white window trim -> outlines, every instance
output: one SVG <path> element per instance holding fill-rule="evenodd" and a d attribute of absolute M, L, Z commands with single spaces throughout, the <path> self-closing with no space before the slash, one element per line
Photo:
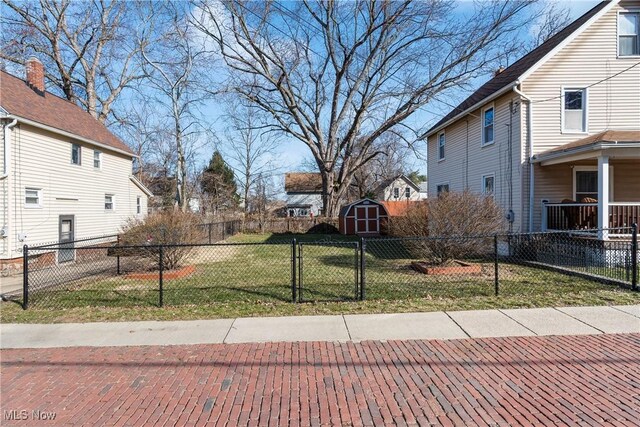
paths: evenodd
<path fill-rule="evenodd" d="M 70 164 L 73 166 L 82 166 L 82 147 L 79 143 L 71 142 L 71 153 Z M 78 163 L 74 163 L 73 160 L 73 149 L 74 145 L 78 147 Z"/>
<path fill-rule="evenodd" d="M 103 152 L 99 150 L 95 150 L 94 148 L 93 153 L 93 162 L 94 170 L 102 170 L 103 160 Z M 95 165 L 95 154 L 98 153 L 99 157 L 98 155 L 99 166 L 97 168 Z"/>
<path fill-rule="evenodd" d="M 446 158 L 446 138 L 445 131 L 443 131 L 437 134 L 436 146 L 437 148 L 437 154 L 438 162 L 444 161 Z M 444 138 L 444 142 L 443 146 L 444 150 L 444 156 L 440 158 L 440 137 L 443 136 Z"/>
<path fill-rule="evenodd" d="M 494 103 L 492 102 L 481 109 L 480 122 L 481 130 L 480 128 L 481 134 L 481 147 L 491 146 L 495 143 L 496 133 L 495 135 L 496 127 L 496 111 Z M 488 142 L 484 141 L 484 112 L 491 109 L 493 109 L 493 124 L 492 122 L 493 130 L 493 140 Z"/>
<path fill-rule="evenodd" d="M 495 187 L 496 182 L 495 177 L 495 173 L 492 173 L 488 174 L 482 175 L 481 180 L 481 193 L 484 195 L 489 195 L 493 197 L 495 195 L 496 185 Z M 493 178 L 493 193 L 490 194 L 486 193 L 485 179 L 490 177 Z"/>
<path fill-rule="evenodd" d="M 580 203 L 576 197 L 576 172 L 581 171 L 593 171 L 598 172 L 598 166 L 574 166 L 572 173 L 573 180 L 572 187 L 572 199 L 576 201 L 576 203 Z M 614 167 L 609 165 L 609 202 L 614 202 Z"/>
<path fill-rule="evenodd" d="M 640 13 L 640 8 L 631 8 L 624 10 L 618 10 L 616 14 L 616 58 L 621 59 L 635 59 L 640 58 L 640 45 L 639 47 L 639 55 L 620 55 L 619 46 L 619 39 L 620 35 L 619 30 L 619 17 L 620 13 Z M 640 44 L 640 34 L 638 34 L 638 43 Z"/>
<path fill-rule="evenodd" d="M 116 209 L 116 198 L 115 194 L 109 193 L 105 193 L 104 196 L 103 201 L 104 211 L 107 212 L 114 212 Z M 105 205 L 106 203 L 106 198 L 107 196 L 111 196 L 112 209 L 107 209 Z"/>
<path fill-rule="evenodd" d="M 136 196 L 136 215 L 141 215 L 142 213 L 142 197 L 140 196 Z"/>
<path fill-rule="evenodd" d="M 577 135 L 585 135 L 589 133 L 589 91 L 587 87 L 581 87 L 578 85 L 566 86 L 562 85 L 561 88 L 560 106 L 561 114 L 561 134 L 565 134 L 570 135 L 574 134 Z M 565 91 L 569 90 L 572 91 L 583 90 L 583 105 L 584 123 L 585 131 L 565 130 Z"/>
<path fill-rule="evenodd" d="M 24 191 L 23 204 L 25 209 L 39 209 L 43 208 L 43 191 L 41 188 L 31 187 L 24 187 Z M 38 195 L 38 204 L 27 204 L 26 201 L 26 194 L 27 190 L 33 190 L 37 191 Z"/>
<path fill-rule="evenodd" d="M 451 191 L 450 188 L 450 183 L 448 181 L 444 182 L 436 183 L 435 187 L 436 191 L 435 194 L 437 198 L 438 194 L 438 188 L 439 186 L 443 186 L 445 185 L 449 187 L 449 192 Z"/>

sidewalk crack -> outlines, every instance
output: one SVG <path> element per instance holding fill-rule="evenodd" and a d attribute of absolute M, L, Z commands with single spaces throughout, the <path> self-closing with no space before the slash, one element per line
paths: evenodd
<path fill-rule="evenodd" d="M 582 323 L 589 327 L 598 331 L 601 333 L 605 334 L 606 332 L 572 315 L 568 313 L 563 311 L 556 307 L 553 307 L 553 310 L 554 309 L 565 315 L 566 315 Z"/>
<path fill-rule="evenodd" d="M 529 328 L 514 318 L 510 316 L 501 309 L 496 310 L 508 318 L 512 320 L 527 330 L 533 333 L 535 337 L 536 336 L 540 336 L 535 331 Z"/>
<path fill-rule="evenodd" d="M 234 325 L 237 318 L 234 318 L 231 325 L 230 326 L 222 342 L 226 344 L 227 343 L 227 339 L 229 334 L 233 328 Z"/>
<path fill-rule="evenodd" d="M 349 341 L 353 341 L 351 336 L 349 328 L 344 314 L 340 315 L 342 316 L 345 327 L 349 338 Z"/>
<path fill-rule="evenodd" d="M 451 315 L 446 311 L 443 312 L 456 324 L 468 338 L 471 338 L 471 336 L 453 317 L 449 316 Z"/>

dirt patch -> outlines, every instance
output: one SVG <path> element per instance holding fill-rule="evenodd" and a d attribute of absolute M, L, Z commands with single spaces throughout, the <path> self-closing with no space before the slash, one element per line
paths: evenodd
<path fill-rule="evenodd" d="M 482 273 L 482 266 L 479 264 L 474 264 L 456 260 L 450 260 L 443 264 L 436 265 L 425 262 L 412 262 L 411 267 L 415 270 L 428 275 L 453 275 L 476 274 Z"/>
<path fill-rule="evenodd" d="M 163 279 L 166 280 L 176 279 L 185 277 L 194 273 L 196 269 L 194 265 L 189 265 L 178 269 L 170 270 L 163 271 Z M 159 280 L 159 272 L 155 272 L 144 272 L 130 273 L 125 275 L 125 279 L 152 280 Z"/>
<path fill-rule="evenodd" d="M 187 263 L 192 264 L 200 264 L 225 261 L 236 257 L 239 252 L 239 248 L 238 247 L 223 245 L 211 245 L 209 246 L 205 246 L 195 247 L 189 255 Z"/>

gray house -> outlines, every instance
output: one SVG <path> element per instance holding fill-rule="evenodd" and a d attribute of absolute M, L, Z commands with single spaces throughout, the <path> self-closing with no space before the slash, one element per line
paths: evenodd
<path fill-rule="evenodd" d="M 322 181 L 320 173 L 294 173 L 285 173 L 286 211 L 287 217 L 309 217 L 322 215 L 323 206 L 322 199 Z"/>

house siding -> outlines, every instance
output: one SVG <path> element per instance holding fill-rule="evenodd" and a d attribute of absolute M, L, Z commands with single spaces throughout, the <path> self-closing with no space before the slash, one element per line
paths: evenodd
<path fill-rule="evenodd" d="M 406 187 L 410 189 L 410 196 L 408 200 L 421 200 L 420 192 L 416 190 L 413 186 L 407 183 L 403 178 L 399 177 L 383 189 L 381 193 L 377 195 L 378 199 L 388 201 L 396 200 L 393 193 L 394 188 L 398 188 L 399 192 L 399 196 L 398 200 L 406 200 L 405 191 Z"/>
<path fill-rule="evenodd" d="M 640 1 L 623 1 L 607 12 L 528 77 L 522 84 L 522 89 L 533 101 L 533 154 L 537 154 L 609 129 L 622 130 L 636 130 L 640 128 L 640 66 L 624 71 L 639 61 L 638 57 L 617 58 L 617 18 L 620 11 L 640 8 Z M 596 163 L 573 162 L 562 165 L 535 166 L 534 230 L 540 230 L 541 224 L 543 199 L 556 202 L 573 197 L 573 181 L 572 166 L 584 164 L 596 165 Z M 562 88 L 582 88 L 593 84 L 587 90 L 587 133 L 562 133 L 561 113 L 563 105 Z M 614 188 L 614 201 L 640 201 L 639 184 L 634 183 L 632 178 L 637 176 L 639 161 L 633 160 L 616 162 L 612 160 L 614 168 L 614 180 L 620 184 Z"/>
<path fill-rule="evenodd" d="M 559 52 L 530 75 L 522 84 L 522 91 L 533 99 L 533 117 L 534 155 L 556 147 L 608 129 L 624 130 L 638 129 L 640 125 L 640 67 L 624 70 L 637 63 L 638 57 L 617 58 L 617 18 L 618 12 L 632 8 L 640 8 L 640 1 L 626 1 L 618 4 L 586 29 Z M 595 84 L 587 89 L 587 112 L 588 134 L 563 133 L 561 127 L 562 87 L 581 88 Z M 594 84 L 608 78 L 605 82 Z"/>
<path fill-rule="evenodd" d="M 8 182 L 11 198 L 1 211 L 11 210 L 10 233 L 14 239 L 13 247 L 2 255 L 9 258 L 20 256 L 22 244 L 34 245 L 57 241 L 59 237 L 59 215 L 73 215 L 75 220 L 75 238 L 83 238 L 118 233 L 127 219 L 138 216 L 143 217 L 147 211 L 147 195 L 131 181 L 131 157 L 99 148 L 94 148 L 102 152 L 102 164 L 100 169 L 94 168 L 93 159 L 94 147 L 89 144 L 73 141 L 81 146 L 81 166 L 71 164 L 71 139 L 29 125 L 19 124 L 12 131 L 11 155 L 12 169 Z M 23 205 L 26 187 L 42 189 L 41 208 L 28 208 Z M 115 194 L 115 211 L 104 211 L 104 194 Z M 141 197 L 141 215 L 136 214 L 136 197 Z M 23 242 L 17 239 L 18 234 L 26 234 L 27 238 Z"/>
<path fill-rule="evenodd" d="M 311 213 L 315 216 L 320 216 L 322 213 L 322 195 L 318 193 L 287 193 L 286 200 L 287 198 L 287 208 L 291 206 L 294 207 L 300 206 L 309 205 Z"/>
<path fill-rule="evenodd" d="M 494 175 L 494 197 L 498 204 L 507 212 L 510 207 L 509 201 L 511 192 L 511 208 L 516 216 L 511 226 L 511 231 L 520 231 L 523 226 L 523 220 L 521 199 L 523 174 L 525 169 L 521 146 L 521 126 L 522 104 L 516 93 L 510 92 L 478 109 L 444 129 L 445 135 L 445 160 L 438 160 L 438 136 L 441 132 L 431 135 L 428 139 L 428 155 L 429 197 L 435 196 L 438 184 L 448 183 L 450 191 L 463 191 L 467 189 L 475 193 L 482 193 L 482 176 L 487 175 Z M 492 103 L 494 107 L 494 144 L 481 147 L 481 118 L 482 108 L 488 107 Z M 511 138 L 511 159 L 509 155 L 509 142 Z"/>

